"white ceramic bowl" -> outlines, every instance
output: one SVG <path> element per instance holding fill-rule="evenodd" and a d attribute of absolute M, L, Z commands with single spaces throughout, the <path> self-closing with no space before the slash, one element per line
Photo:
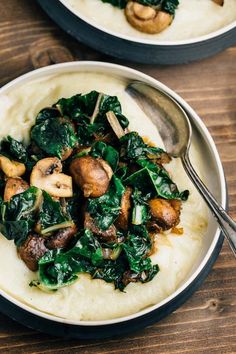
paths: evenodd
<path fill-rule="evenodd" d="M 218 30 L 202 36 L 185 40 L 171 41 L 161 41 L 125 35 L 119 33 L 115 31 L 111 31 L 95 23 L 87 17 L 77 12 L 64 0 L 54 0 L 53 2 L 45 0 L 38 0 L 38 2 L 51 18 L 55 21 L 67 32 L 83 43 L 90 46 L 95 49 L 109 55 L 132 61 L 149 64 L 175 64 L 186 63 L 208 57 L 217 53 L 235 44 L 236 44 L 236 21 Z"/>
<path fill-rule="evenodd" d="M 102 321 L 83 321 L 67 320 L 46 314 L 20 302 L 0 289 L 0 310 L 4 313 L 30 327 L 53 334 L 67 336 L 67 337 L 92 338 L 106 337 L 117 334 L 121 334 L 141 328 L 158 320 L 174 310 L 182 304 L 204 280 L 217 256 L 220 250 L 222 243 L 222 237 L 213 217 L 209 215 L 209 224 L 207 233 L 204 238 L 201 251 L 191 271 L 175 292 L 156 305 L 148 307 L 141 311 L 132 315 L 112 320 Z M 127 81 L 136 80 L 143 81 L 154 87 L 160 88 L 167 93 L 175 98 L 185 109 L 191 113 L 194 139 L 202 157 L 202 161 L 207 178 L 206 183 L 213 194 L 223 207 L 226 208 L 226 201 L 227 197 L 225 180 L 222 165 L 215 145 L 207 129 L 199 117 L 183 99 L 167 87 L 158 81 L 142 73 L 129 68 L 112 64 L 99 62 L 70 62 L 51 66 L 36 70 L 17 78 L 0 89 L 0 97 L 10 92 L 14 89 L 20 89 L 24 85 L 36 79 L 43 78 L 49 75 L 76 72 L 87 72 L 108 74 L 110 77 L 115 76 Z"/>

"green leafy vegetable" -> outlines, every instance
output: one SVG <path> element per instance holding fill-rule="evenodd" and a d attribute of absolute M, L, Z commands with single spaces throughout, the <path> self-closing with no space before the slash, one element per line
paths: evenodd
<path fill-rule="evenodd" d="M 39 124 L 43 122 L 48 119 L 60 117 L 61 115 L 60 111 L 57 108 L 49 107 L 41 110 L 38 114 L 36 118 L 36 124 Z"/>
<path fill-rule="evenodd" d="M 77 123 L 77 135 L 79 144 L 84 146 L 88 146 L 92 144 L 95 140 L 95 136 L 102 136 L 106 134 L 110 129 L 109 123 L 107 122 L 106 115 L 107 111 L 113 111 L 116 115 L 122 127 L 125 128 L 127 127 L 129 123 L 126 117 L 122 113 L 120 102 L 116 96 L 111 96 L 103 94 L 99 94 L 97 91 L 92 91 L 85 95 L 76 95 L 69 98 L 63 98 L 58 101 L 55 105 L 61 111 L 63 115 L 67 116 L 72 119 Z M 97 112 L 93 122 L 90 121 L 94 113 L 97 102 L 100 95 L 101 97 L 99 103 Z"/>
<path fill-rule="evenodd" d="M 151 247 L 150 239 L 144 228 L 136 227 L 130 235 L 126 243 L 122 245 L 124 251 L 121 255 L 119 251 L 119 257 L 114 260 L 107 260 L 103 258 L 102 247 L 101 243 L 95 238 L 90 230 L 82 230 L 78 236 L 78 240 L 73 248 L 66 252 L 61 249 L 50 251 L 43 256 L 39 261 L 39 282 L 35 281 L 30 285 L 35 285 L 48 290 L 56 290 L 60 288 L 71 284 L 78 279 L 78 274 L 86 272 L 90 274 L 92 278 L 101 279 L 107 282 L 113 282 L 116 288 L 123 290 L 126 285 L 123 278 L 126 271 L 130 269 L 134 271 L 139 277 L 142 282 L 150 281 L 158 271 L 158 266 L 152 266 L 150 259 L 146 257 Z M 113 246 L 115 250 L 118 246 Z"/>
<path fill-rule="evenodd" d="M 179 0 L 133 0 L 143 5 L 147 6 L 151 6 L 155 8 L 159 8 L 162 9 L 162 10 L 174 15 L 175 13 L 175 11 L 179 4 Z M 117 7 L 121 9 L 123 9 L 126 7 L 128 0 L 102 0 L 103 2 L 112 4 L 112 5 Z"/>
<path fill-rule="evenodd" d="M 131 270 L 137 273 L 139 273 L 143 271 L 148 270 L 152 268 L 151 260 L 147 256 L 151 249 L 152 244 L 149 236 L 145 226 L 133 226 L 132 230 L 128 236 L 128 241 L 123 244 L 123 248 L 126 254 Z"/>
<path fill-rule="evenodd" d="M 151 147 L 144 143 L 144 142 L 141 136 L 136 132 L 130 132 L 125 135 L 120 139 L 121 147 L 120 152 L 121 158 L 122 158 L 126 161 L 134 161 L 138 159 L 148 158 L 147 157 L 148 155 L 152 155 L 156 157 L 156 158 L 160 157 L 163 152 L 164 152 L 161 148 Z"/>
<path fill-rule="evenodd" d="M 121 9 L 125 8 L 128 1 L 129 0 L 102 0 L 102 2 L 107 3 L 109 3 L 116 7 L 120 8 Z"/>
<path fill-rule="evenodd" d="M 62 208 L 60 202 L 53 200 L 52 198 L 47 192 L 43 191 L 43 201 L 40 210 L 38 223 L 40 224 L 41 228 L 41 233 L 44 234 L 51 232 L 64 227 L 68 227 L 73 225 L 73 221 L 71 219 L 69 215 L 64 213 Z"/>
<path fill-rule="evenodd" d="M 115 172 L 118 165 L 119 159 L 119 154 L 117 150 L 103 142 L 99 141 L 95 143 L 94 143 L 91 149 L 90 154 L 92 157 L 97 158 L 102 158 L 105 160 L 106 160 L 113 170 Z"/>
<path fill-rule="evenodd" d="M 132 224 L 137 225 L 145 224 L 150 217 L 149 212 L 147 200 L 150 199 L 151 193 L 147 193 L 146 195 L 143 195 L 141 191 L 136 188 L 135 188 L 133 193 L 132 194 L 133 203 L 132 218 Z"/>
<path fill-rule="evenodd" d="M 50 156 L 56 156 L 61 159 L 66 149 L 74 147 L 77 141 L 77 138 L 74 131 L 72 124 L 67 120 L 63 118 L 50 118 L 44 120 L 40 123 L 34 126 L 31 131 L 31 137 L 40 148 Z"/>
<path fill-rule="evenodd" d="M 189 193 L 187 190 L 180 193 L 176 185 L 170 178 L 166 170 L 163 168 L 147 160 L 137 160 L 138 164 L 144 168 L 139 170 L 125 179 L 124 183 L 128 185 L 134 186 L 138 188 L 144 192 L 144 193 L 148 191 L 151 187 L 155 195 L 162 197 L 166 199 L 176 199 L 187 200 Z"/>
<path fill-rule="evenodd" d="M 108 192 L 101 196 L 102 197 L 88 199 L 88 204 L 87 209 L 91 216 L 95 221 L 96 224 L 100 229 L 105 230 L 109 228 L 114 222 L 117 218 L 119 214 L 120 210 L 121 199 L 124 192 L 125 192 L 125 188 L 122 183 L 120 179 L 113 175 Z"/>
<path fill-rule="evenodd" d="M 6 238 L 10 240 L 14 240 L 15 244 L 18 246 L 25 240 L 29 232 L 33 228 L 35 218 L 35 214 L 39 207 L 42 196 L 41 190 L 35 187 L 30 187 L 29 189 L 22 193 L 13 196 L 9 202 L 6 202 L 1 205 L 1 216 L 0 231 Z"/>
<path fill-rule="evenodd" d="M 1 143 L 0 154 L 1 154 L 13 160 L 20 161 L 18 162 L 26 163 L 28 158 L 27 153 L 26 147 L 20 142 L 16 140 L 9 136 L 7 138 L 1 141 Z"/>

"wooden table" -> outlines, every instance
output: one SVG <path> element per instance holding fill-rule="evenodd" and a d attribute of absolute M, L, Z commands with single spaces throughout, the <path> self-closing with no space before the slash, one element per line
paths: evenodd
<path fill-rule="evenodd" d="M 97 60 L 117 62 L 136 68 L 158 79 L 179 93 L 199 114 L 210 131 L 217 145 L 225 170 L 229 191 L 230 214 L 236 219 L 236 46 L 212 58 L 188 65 L 167 67 L 138 65 L 115 60 L 98 53 L 82 45 L 63 33 L 42 11 L 34 0 L 0 0 L 0 84 L 4 84 L 14 78 L 35 68 L 54 63 L 75 60 Z M 156 324 L 139 332 L 121 339 L 115 339 L 96 341 L 64 340 L 30 330 L 0 314 L 0 353 L 10 353 L 109 353 L 190 353 L 217 354 L 236 353 L 236 262 L 226 243 L 225 243 L 218 259 L 204 284 L 200 288 L 183 306 L 167 318 Z"/>

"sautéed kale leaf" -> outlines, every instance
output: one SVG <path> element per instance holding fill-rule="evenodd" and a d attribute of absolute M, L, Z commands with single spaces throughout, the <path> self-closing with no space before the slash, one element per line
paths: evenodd
<path fill-rule="evenodd" d="M 172 181 L 167 171 L 163 168 L 147 160 L 138 160 L 137 162 L 142 168 L 129 176 L 124 181 L 125 184 L 130 185 L 136 187 L 142 191 L 147 193 L 151 189 L 155 195 L 167 199 L 179 199 L 185 201 L 189 195 L 189 191 L 187 190 L 180 192 L 179 191 L 176 184 Z"/>
<path fill-rule="evenodd" d="M 16 195 L 11 198 L 9 202 L 2 203 L 1 208 L 1 214 L 0 231 L 6 238 L 10 240 L 14 240 L 15 244 L 18 246 L 25 240 L 28 234 L 32 229 L 35 223 L 35 215 L 38 209 L 42 196 L 41 190 L 35 187 L 30 187 L 29 189 L 22 193 Z"/>
<path fill-rule="evenodd" d="M 119 159 L 119 154 L 117 150 L 112 147 L 101 141 L 97 141 L 99 142 L 94 143 L 91 149 L 90 154 L 92 157 L 97 158 L 101 158 L 108 162 L 108 163 L 115 172 L 116 170 L 118 165 Z"/>
<path fill-rule="evenodd" d="M 108 192 L 100 197 L 96 198 L 89 198 L 88 201 L 87 211 L 88 211 L 98 227 L 103 230 L 107 230 L 114 222 L 117 218 L 119 214 L 120 210 L 121 199 L 125 189 L 120 179 L 114 175 L 113 176 Z"/>
<path fill-rule="evenodd" d="M 134 0 L 137 2 L 145 6 L 160 7 L 162 10 L 167 12 L 173 15 L 175 14 L 175 10 L 176 10 L 179 4 L 179 0 Z M 128 0 L 102 0 L 102 2 L 107 3 L 109 3 L 116 7 L 123 9 L 126 7 Z"/>
<path fill-rule="evenodd" d="M 59 201 L 56 201 L 52 199 L 52 198 L 47 192 L 43 191 L 43 201 L 40 208 L 39 215 L 39 219 L 38 221 L 41 227 L 41 233 L 44 234 L 48 232 L 51 232 L 57 229 L 61 226 L 66 223 L 66 225 L 70 226 L 70 221 L 72 225 L 73 223 L 69 215 L 64 212 Z"/>
<path fill-rule="evenodd" d="M 115 287 L 121 290 L 125 288 L 123 278 L 125 272 L 131 269 L 136 276 L 139 276 L 141 282 L 146 282 L 151 280 L 159 270 L 157 265 L 152 266 L 150 259 L 146 257 L 151 248 L 151 242 L 148 234 L 143 227 L 135 227 L 125 243 L 122 244 L 123 253 L 115 260 L 108 260 L 103 258 L 102 247 L 104 246 L 95 238 L 90 230 L 82 230 L 78 236 L 78 240 L 74 247 L 68 251 L 58 250 L 53 250 L 46 253 L 39 261 L 39 285 L 36 280 L 30 285 L 36 285 L 51 290 L 56 290 L 62 287 L 72 284 L 78 277 L 80 273 L 89 273 L 93 279 L 101 279 L 107 282 L 113 282 Z"/>
<path fill-rule="evenodd" d="M 0 153 L 1 154 L 13 160 L 20 161 L 18 162 L 26 163 L 28 159 L 27 151 L 25 146 L 20 142 L 16 140 L 10 136 L 6 137 L 8 138 L 2 140 L 1 142 Z"/>
<path fill-rule="evenodd" d="M 55 156 L 61 159 L 63 154 L 66 148 L 73 148 L 77 142 L 77 138 L 74 132 L 72 124 L 68 121 L 62 118 L 49 118 L 42 121 L 34 126 L 31 131 L 31 138 L 37 145 L 41 149 L 47 154 L 51 156 Z"/>
<path fill-rule="evenodd" d="M 126 161 L 134 161 L 138 159 L 143 159 L 148 157 L 148 155 L 151 155 L 157 158 L 161 156 L 161 155 L 164 151 L 163 149 L 154 147 L 151 147 L 144 143 L 144 142 L 141 136 L 136 132 L 131 132 L 126 134 L 120 139 L 121 149 L 120 147 L 120 152 L 121 158 L 122 158 Z"/>

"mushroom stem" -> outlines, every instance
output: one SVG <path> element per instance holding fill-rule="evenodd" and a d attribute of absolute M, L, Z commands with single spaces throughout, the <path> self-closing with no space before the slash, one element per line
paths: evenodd
<path fill-rule="evenodd" d="M 110 111 L 106 113 L 106 115 L 107 119 L 112 129 L 116 135 L 119 139 L 125 135 L 125 133 L 118 120 L 116 116 L 113 111 Z"/>

